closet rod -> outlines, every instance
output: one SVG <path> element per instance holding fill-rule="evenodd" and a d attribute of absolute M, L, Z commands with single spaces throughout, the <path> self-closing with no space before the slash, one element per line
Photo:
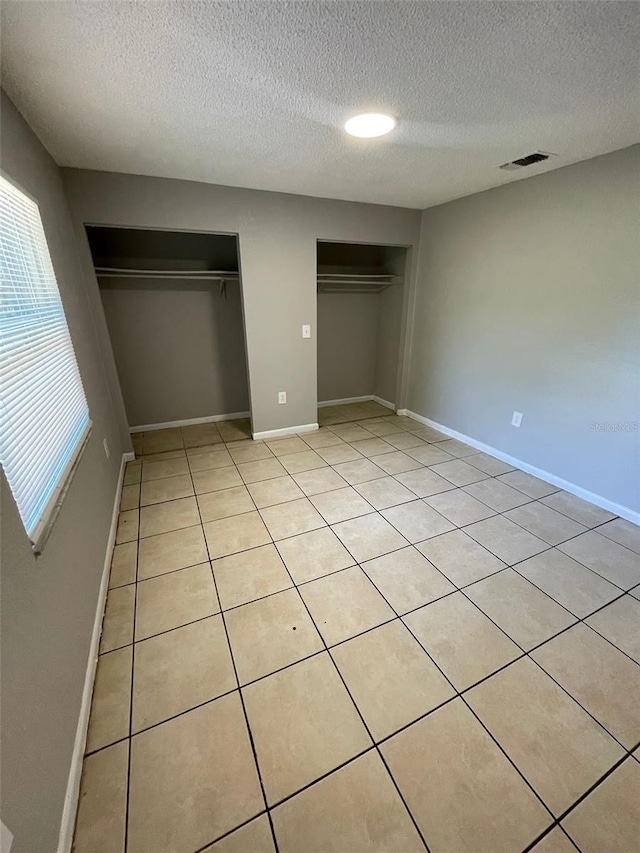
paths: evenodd
<path fill-rule="evenodd" d="M 157 278 L 172 279 L 187 279 L 209 281 L 234 280 L 239 278 L 239 273 L 235 271 L 211 270 L 161 270 L 96 267 L 96 275 L 100 278 L 136 278 L 153 279 Z"/>

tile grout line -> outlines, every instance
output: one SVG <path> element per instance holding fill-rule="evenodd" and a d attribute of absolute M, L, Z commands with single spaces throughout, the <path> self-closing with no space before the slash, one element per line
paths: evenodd
<path fill-rule="evenodd" d="M 269 822 L 275 853 L 279 853 L 279 848 L 271 815 L 268 806 L 265 789 L 254 740 L 243 696 L 232 646 L 216 581 L 208 540 L 205 531 L 199 504 L 196 497 L 196 504 L 205 543 L 205 546 L 209 560 L 209 566 L 214 587 L 220 610 L 220 614 L 224 630 L 230 657 L 233 668 L 247 732 L 253 757 L 254 764 L 260 787 L 263 802 Z M 191 479 L 195 491 L 195 484 Z M 234 465 L 239 472 L 234 460 Z"/>

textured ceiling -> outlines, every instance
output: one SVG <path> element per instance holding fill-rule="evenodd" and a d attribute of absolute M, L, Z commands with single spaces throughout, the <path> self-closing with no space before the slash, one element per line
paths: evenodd
<path fill-rule="evenodd" d="M 101 2 L 22 2 L 4 0 L 2 7 L 3 86 L 60 165 L 177 178 L 335 198 L 423 208 L 633 144 L 640 139 L 639 59 L 640 6 L 635 2 L 309 2 Z M 360 111 L 384 111 L 397 116 L 398 126 L 390 136 L 376 140 L 354 140 L 341 130 L 346 118 Z M 538 149 L 558 154 L 551 161 L 514 173 L 500 172 L 495 166 Z"/>

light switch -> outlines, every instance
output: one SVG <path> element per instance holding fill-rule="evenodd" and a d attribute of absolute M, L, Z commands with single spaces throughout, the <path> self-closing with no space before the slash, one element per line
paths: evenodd
<path fill-rule="evenodd" d="M 302 328 L 302 337 L 307 339 L 311 337 L 311 326 L 309 325 L 303 325 Z"/>

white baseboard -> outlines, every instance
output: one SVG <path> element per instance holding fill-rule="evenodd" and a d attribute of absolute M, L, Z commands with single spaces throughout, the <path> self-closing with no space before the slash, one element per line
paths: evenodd
<path fill-rule="evenodd" d="M 253 440 L 259 440 L 280 438 L 299 433 L 305 433 L 317 431 L 319 427 L 317 423 L 294 426 L 266 431 L 252 433 Z"/>
<path fill-rule="evenodd" d="M 501 460 L 540 479 L 627 520 L 640 526 L 640 513 L 587 490 L 551 473 L 538 468 L 468 436 L 409 410 L 398 410 L 398 414 L 410 417 L 423 424 L 439 431 L 446 435 L 459 440 L 477 449 Z"/>
<path fill-rule="evenodd" d="M 153 431 L 162 429 L 209 423 L 219 422 L 233 420 L 250 417 L 250 411 L 239 412 L 188 419 L 159 423 L 142 425 L 131 427 L 129 429 L 130 434 L 145 431 Z"/>
<path fill-rule="evenodd" d="M 110 573 L 111 556 L 115 542 L 122 489 L 126 462 L 135 458 L 134 453 L 125 453 L 122 457 L 107 544 L 88 658 L 81 704 L 66 791 L 60 828 L 57 853 L 70 853 L 72 844 L 78 803 L 83 761 L 86 743 L 95 674 L 97 665 L 99 645 Z"/>
<path fill-rule="evenodd" d="M 365 396 L 345 398 L 318 402 L 317 406 L 320 408 L 337 405 L 341 405 L 353 403 L 374 401 L 390 409 L 395 410 L 395 404 L 374 395 L 365 395 Z"/>

